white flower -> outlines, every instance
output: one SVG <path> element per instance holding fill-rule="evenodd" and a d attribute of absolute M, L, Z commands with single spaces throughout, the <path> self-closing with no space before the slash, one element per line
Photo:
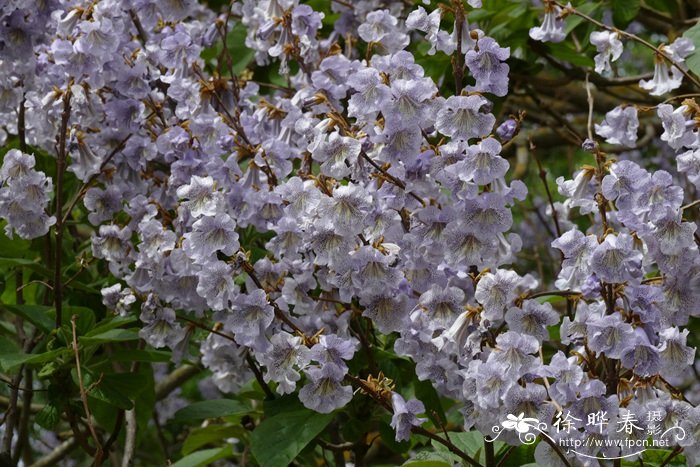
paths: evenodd
<path fill-rule="evenodd" d="M 595 57 L 595 71 L 600 74 L 606 73 L 611 71 L 610 63 L 616 61 L 621 55 L 623 51 L 623 46 L 619 38 L 618 33 L 606 31 L 596 31 L 591 33 L 590 38 L 591 43 L 596 46 L 598 53 Z"/>

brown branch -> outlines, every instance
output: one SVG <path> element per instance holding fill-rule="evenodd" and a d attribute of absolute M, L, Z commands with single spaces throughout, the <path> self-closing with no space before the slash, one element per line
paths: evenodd
<path fill-rule="evenodd" d="M 462 51 L 462 36 L 465 24 L 464 4 L 463 0 L 453 0 L 452 2 L 455 19 L 455 32 L 457 36 L 457 48 L 452 57 L 451 58 L 455 83 L 455 95 L 459 95 L 461 93 L 463 85 L 464 67 L 464 55 Z"/>
<path fill-rule="evenodd" d="M 452 443 L 449 439 L 445 439 L 419 426 L 413 426 L 411 430 L 414 433 L 426 437 L 443 445 L 449 450 L 469 464 L 475 467 L 483 467 L 479 463 Z M 393 408 L 386 398 L 378 393 L 369 385 L 358 377 L 348 374 L 345 377 L 349 382 L 359 388 L 365 393 L 380 404 L 389 412 L 393 414 Z"/>
<path fill-rule="evenodd" d="M 529 143 L 530 152 L 535 160 L 538 167 L 538 174 L 544 186 L 547 197 L 550 207 L 552 211 L 552 216 L 557 235 L 557 237 L 561 237 L 562 233 L 561 228 L 559 222 L 557 210 L 556 210 L 552 194 L 549 188 L 547 177 L 547 173 L 544 169 L 539 159 L 536 155 L 535 150 L 536 148 L 531 139 L 527 142 Z"/>
<path fill-rule="evenodd" d="M 65 458 L 72 451 L 78 446 L 78 442 L 75 437 L 71 437 L 66 440 L 54 448 L 55 449 L 29 466 L 32 467 L 50 467 L 59 465 L 61 460 Z"/>
<path fill-rule="evenodd" d="M 183 365 L 172 372 L 155 386 L 155 397 L 157 401 L 161 400 L 168 396 L 169 394 L 183 383 L 201 372 L 201 368 L 194 365 Z"/>
<path fill-rule="evenodd" d="M 92 422 L 92 417 L 89 406 L 86 391 L 83 383 L 81 366 L 77 338 L 76 321 L 78 315 L 73 315 L 71 319 L 72 335 L 72 346 L 75 357 L 77 375 L 80 393 L 81 398 L 86 417 L 88 428 L 95 442 L 96 448 L 94 465 L 98 467 L 102 464 L 104 453 L 100 439 Z"/>
<path fill-rule="evenodd" d="M 247 352 L 245 357 L 247 364 L 253 373 L 257 382 L 261 387 L 266 396 L 266 400 L 275 400 L 275 395 L 272 391 L 269 386 L 265 381 L 262 373 L 260 369 L 257 365 L 254 360 L 251 356 L 249 352 Z"/>
<path fill-rule="evenodd" d="M 639 43 L 644 46 L 652 50 L 658 55 L 663 58 L 676 68 L 689 80 L 697 87 L 700 88 L 700 82 L 687 71 L 672 60 L 670 56 L 659 47 L 657 47 L 636 35 L 620 29 L 606 25 L 603 23 L 577 10 L 569 5 L 565 5 L 555 0 L 551 1 L 568 13 L 578 16 L 602 29 L 619 34 L 619 35 Z"/>
<path fill-rule="evenodd" d="M 131 133 L 121 140 L 105 159 L 101 164 L 98 172 L 94 174 L 83 184 L 69 204 L 62 218 L 62 224 L 66 223 L 71 212 L 77 203 L 82 197 L 86 193 L 87 189 L 102 172 L 106 166 L 111 160 L 125 145 L 132 135 Z"/>
<path fill-rule="evenodd" d="M 56 242 L 54 265 L 54 300 L 56 315 L 55 327 L 58 328 L 62 326 L 62 279 L 61 274 L 62 252 L 63 226 L 63 179 L 65 170 L 66 158 L 66 143 L 68 128 L 68 123 L 71 113 L 71 91 L 69 84 L 63 96 L 63 110 L 61 119 L 60 132 L 58 138 L 58 148 L 56 166 L 56 204 L 55 244 Z"/>

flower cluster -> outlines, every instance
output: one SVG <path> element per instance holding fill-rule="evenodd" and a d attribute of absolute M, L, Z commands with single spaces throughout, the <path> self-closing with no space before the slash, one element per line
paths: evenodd
<path fill-rule="evenodd" d="M 26 154 L 16 149 L 12 149 L 5 155 L 0 172 L 0 218 L 6 220 L 5 232 L 10 238 L 14 230 L 22 239 L 33 239 L 47 234 L 50 228 L 56 221 L 55 216 L 49 216 L 46 211 L 53 189 L 52 179 L 46 176 L 43 172 L 35 170 L 35 159 L 33 155 Z"/>
<path fill-rule="evenodd" d="M 12 84 L 1 84 L 0 123 L 12 132 L 17 107 L 26 113 L 26 143 L 53 154 L 62 130 L 68 170 L 86 189 L 79 194 L 93 230 L 90 240 L 92 256 L 107 263 L 114 283 L 101 291 L 104 305 L 119 315 L 139 315 L 141 338 L 155 348 L 171 348 L 174 360 L 199 359 L 221 392 L 235 392 L 259 372 L 278 394 L 296 393 L 306 407 L 325 414 L 344 407 L 353 399 L 351 364 L 381 334 L 387 350 L 415 362 L 415 376 L 459 404 L 466 430 L 474 428 L 486 434 L 508 414 L 522 414 L 549 422 L 561 409 L 584 419 L 594 406 L 617 420 L 630 406 L 640 412 L 661 411 L 664 428 L 680 424 L 690 434 L 683 444 L 688 459 L 700 459 L 700 410 L 676 398 L 669 384 L 682 381 L 696 354 L 687 342 L 689 318 L 700 316 L 700 262 L 695 223 L 684 218 L 685 193 L 678 178 L 666 170 L 649 170 L 624 155 L 614 161 L 591 141 L 595 165 L 584 165 L 569 179 L 556 179 L 562 202 L 550 204 L 558 229 L 551 246 L 562 255 L 550 288 L 545 276 L 516 267 L 524 244 L 513 218 L 525 211 L 526 185 L 509 175 L 506 146 L 517 143 L 522 118 L 499 113 L 496 98 L 508 96 L 511 49 L 465 20 L 444 27 L 444 9 L 407 8 L 400 2 L 331 2 L 336 19 L 327 38 L 321 32 L 325 15 L 296 0 L 242 1 L 218 17 L 194 1 L 13 2 L 0 8 L 0 16 L 9 29 L 0 29 L 1 68 Z M 0 215 L 23 239 L 45 236 L 56 220 L 45 212 L 53 190 L 51 179 L 34 169 L 35 157 L 13 149 L 5 155 L 0 175 Z M 274 65 L 287 84 L 266 92 L 251 78 L 213 74 L 201 54 L 226 35 L 232 17 L 246 29 L 245 43 L 258 65 Z M 677 153 L 677 169 L 700 191 L 699 107 L 691 100 L 677 107 L 661 103 L 654 109 L 664 132 L 658 141 Z M 682 38 L 660 49 L 653 79 L 639 84 L 654 96 L 679 88 L 692 43 Z M 620 104 L 595 125 L 595 134 L 611 145 L 636 148 L 642 108 Z M 412 42 L 428 41 L 430 54 L 452 54 L 468 76 L 456 92 L 435 81 L 410 50 Z M 394 412 L 391 424 L 399 442 L 423 422 L 424 403 L 392 393 L 381 395 Z M 589 38 L 596 50 L 595 73 L 609 75 L 624 50 L 617 32 L 597 31 Z M 536 41 L 562 42 L 568 9 L 546 0 L 544 24 L 529 31 Z M 547 464 L 557 457 L 543 442 L 537 448 L 538 463 Z M 620 447 L 590 447 L 587 455 L 620 456 Z M 191 323 L 213 323 L 203 340 L 196 341 Z M 346 51 L 337 44 L 341 37 L 351 37 Z M 548 296 L 564 297 L 560 303 L 542 300 Z"/>

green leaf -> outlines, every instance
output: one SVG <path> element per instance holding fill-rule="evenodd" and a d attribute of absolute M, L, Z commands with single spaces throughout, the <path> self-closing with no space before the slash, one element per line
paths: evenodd
<path fill-rule="evenodd" d="M 70 322 L 73 316 L 77 316 L 76 321 L 76 332 L 78 336 L 86 334 L 89 331 L 94 328 L 96 321 L 95 315 L 92 309 L 81 306 L 68 305 L 63 307 L 62 314 L 64 318 L 64 325 L 71 326 Z M 55 309 L 53 309 L 48 313 L 55 318 Z"/>
<path fill-rule="evenodd" d="M 565 27 L 564 29 L 567 35 L 573 30 L 580 24 L 585 20 L 582 17 L 574 15 L 567 17 Z M 589 16 L 593 16 L 595 12 L 599 7 L 601 3 L 593 2 L 587 2 L 575 8 L 579 11 Z"/>
<path fill-rule="evenodd" d="M 617 27 L 624 28 L 636 17 L 640 9 L 640 0 L 612 0 L 611 4 L 613 15 L 613 22 Z"/>
<path fill-rule="evenodd" d="M 53 404 L 46 404 L 36 415 L 35 421 L 38 425 L 47 430 L 53 430 L 58 424 L 60 420 L 61 411 Z"/>
<path fill-rule="evenodd" d="M 117 349 L 111 353 L 108 357 L 110 361 L 127 362 L 166 362 L 170 360 L 172 352 L 152 349 Z"/>
<path fill-rule="evenodd" d="M 137 340 L 139 339 L 138 330 L 134 329 L 112 329 L 93 336 L 81 336 L 79 339 L 79 343 L 86 345 L 92 345 L 113 342 L 121 342 Z"/>
<path fill-rule="evenodd" d="M 418 467 L 452 467 L 453 463 L 441 460 L 410 460 L 403 464 L 403 466 Z"/>
<path fill-rule="evenodd" d="M 94 328 L 84 335 L 88 337 L 92 337 L 112 329 L 136 322 L 137 318 L 134 316 L 115 316 L 103 320 L 98 323 Z"/>
<path fill-rule="evenodd" d="M 482 462 L 485 461 L 485 455 L 483 452 L 484 442 L 484 438 L 482 434 L 476 431 L 471 431 L 469 432 L 448 432 L 450 441 L 461 450 L 477 460 Z M 432 441 L 432 446 L 438 451 L 440 451 L 446 454 L 451 454 L 445 446 L 435 441 Z M 505 444 L 499 441 L 493 442 L 494 448 L 495 453 Z"/>
<path fill-rule="evenodd" d="M 50 332 L 54 327 L 54 320 L 49 315 L 49 311 L 52 307 L 37 305 L 21 305 L 1 304 L 0 308 L 11 313 L 19 316 L 35 325 L 40 330 L 44 332 Z"/>
<path fill-rule="evenodd" d="M 133 404 L 129 398 L 107 381 L 105 381 L 106 376 L 101 379 L 94 374 L 89 369 L 84 369 L 83 374 L 83 384 L 89 397 L 96 399 L 123 410 L 132 410 Z M 78 385 L 77 373 L 74 368 L 72 373 L 75 384 Z"/>
<path fill-rule="evenodd" d="M 682 36 L 691 40 L 695 46 L 695 52 L 686 58 L 685 62 L 688 67 L 692 72 L 696 74 L 700 74 L 700 23 L 696 23 L 693 27 L 689 28 Z"/>
<path fill-rule="evenodd" d="M 229 33 L 227 39 L 227 47 L 234 65 L 232 66 L 234 73 L 239 74 L 244 70 L 255 56 L 255 52 L 252 50 L 245 47 L 245 43 L 247 32 L 247 28 L 241 23 L 237 23 Z"/>
<path fill-rule="evenodd" d="M 53 273 L 51 270 L 40 264 L 37 261 L 19 258 L 14 258 L 0 257 L 0 268 L 4 268 L 9 266 L 13 267 L 18 266 L 22 266 L 34 271 L 42 275 L 47 278 L 52 277 Z"/>
<path fill-rule="evenodd" d="M 176 422 L 184 423 L 212 418 L 236 415 L 242 415 L 248 413 L 251 409 L 246 405 L 241 402 L 231 399 L 220 399 L 216 400 L 210 400 L 193 403 L 179 410 L 175 413 L 174 420 Z"/>
<path fill-rule="evenodd" d="M 30 365 L 42 364 L 55 359 L 62 355 L 70 352 L 69 349 L 62 348 L 38 354 L 29 354 L 17 353 L 0 355 L 0 367 L 2 367 L 4 371 L 10 371 L 18 367 L 23 364 Z"/>
<path fill-rule="evenodd" d="M 261 466 L 268 467 L 287 467 L 297 456 L 330 422 L 333 418 L 333 414 L 320 414 L 305 408 L 296 398 L 284 398 L 267 403 L 266 406 L 272 406 L 274 415 L 267 418 L 254 430 L 251 436 L 251 452 Z"/>
<path fill-rule="evenodd" d="M 446 465 L 452 467 L 455 463 L 459 463 L 460 459 L 454 454 L 447 452 L 438 452 L 425 450 L 419 452 L 411 459 L 404 463 L 403 466 L 418 467 L 443 467 Z"/>
<path fill-rule="evenodd" d="M 414 381 L 415 398 L 423 402 L 426 408 L 426 413 L 435 426 L 441 426 L 446 418 L 445 412 L 440 401 L 440 398 L 433 386 L 429 381 Z"/>
<path fill-rule="evenodd" d="M 551 55 L 559 59 L 572 64 L 584 67 L 594 67 L 595 65 L 594 61 L 588 56 L 575 50 L 571 46 L 566 43 L 549 43 L 548 45 Z"/>
<path fill-rule="evenodd" d="M 208 449 L 194 452 L 184 457 L 172 465 L 172 467 L 197 467 L 211 464 L 217 460 L 230 456 L 232 453 L 232 446 L 227 446 L 225 447 Z"/>
<path fill-rule="evenodd" d="M 240 438 L 244 435 L 244 429 L 241 425 L 236 426 L 232 425 L 211 425 L 206 427 L 192 430 L 184 442 L 182 448 L 183 455 L 187 455 L 208 444 L 224 439 L 233 437 Z"/>

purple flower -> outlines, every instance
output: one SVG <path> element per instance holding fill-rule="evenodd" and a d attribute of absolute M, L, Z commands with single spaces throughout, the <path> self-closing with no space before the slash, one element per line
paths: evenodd
<path fill-rule="evenodd" d="M 309 349 L 303 345 L 302 338 L 283 332 L 272 335 L 270 340 L 273 348 L 268 352 L 256 354 L 257 359 L 267 368 L 264 378 L 266 382 L 273 381 L 278 382 L 277 391 L 280 394 L 288 394 L 295 390 L 297 381 L 301 378 L 298 369 L 303 369 L 310 361 Z"/>
<path fill-rule="evenodd" d="M 357 348 L 358 343 L 356 339 L 352 338 L 341 338 L 336 335 L 330 335 L 323 335 L 319 337 L 319 342 L 312 347 L 310 357 L 324 366 L 331 365 L 346 372 L 347 368 L 346 360 L 351 360 Z"/>
<path fill-rule="evenodd" d="M 634 248 L 632 236 L 624 233 L 616 235 L 609 235 L 605 237 L 604 241 L 597 246 L 591 255 L 590 262 L 591 269 L 595 272 L 599 279 L 605 282 L 616 283 L 620 283 L 637 278 L 641 275 L 641 267 L 642 253 Z"/>
<path fill-rule="evenodd" d="M 610 358 L 620 358 L 621 354 L 627 349 L 630 344 L 630 340 L 634 340 L 634 331 L 631 325 L 623 321 L 618 313 L 599 317 L 589 320 L 587 324 L 588 344 L 591 349 L 599 355 L 603 353 Z"/>
<path fill-rule="evenodd" d="M 274 318 L 274 310 L 267 300 L 266 293 L 260 288 L 246 294 L 240 294 L 233 303 L 232 307 L 232 311 L 227 323 L 236 336 L 237 342 L 244 345 L 250 345 L 254 343 L 264 336 L 265 331 L 270 325 Z"/>
<path fill-rule="evenodd" d="M 328 140 L 320 145 L 312 154 L 313 159 L 321 163 L 321 172 L 328 176 L 340 179 L 350 174 L 352 169 L 350 168 L 357 162 L 361 149 L 361 145 L 359 141 L 353 138 L 341 136 L 336 132 L 330 134 Z"/>
<path fill-rule="evenodd" d="M 593 235 L 586 236 L 578 230 L 573 229 L 565 233 L 560 237 L 552 242 L 551 246 L 560 250 L 564 256 L 562 267 L 555 285 L 561 290 L 571 289 L 582 283 L 588 276 L 590 271 L 588 259 L 597 245 L 597 238 Z"/>
<path fill-rule="evenodd" d="M 632 106 L 625 107 L 619 106 L 606 114 L 605 119 L 601 124 L 595 124 L 595 133 L 606 139 L 606 142 L 613 144 L 620 144 L 629 147 L 635 147 L 637 139 L 637 133 L 639 124 L 636 107 Z"/>
<path fill-rule="evenodd" d="M 622 210 L 628 210 L 633 208 L 636 199 L 640 193 L 640 189 L 649 183 L 650 177 L 648 172 L 632 161 L 622 160 L 611 165 L 608 175 L 603 178 L 602 185 L 602 192 L 606 199 L 610 200 L 614 200 L 617 207 Z"/>
<path fill-rule="evenodd" d="M 405 401 L 401 395 L 394 392 L 391 399 L 393 413 L 390 427 L 394 428 L 396 434 L 395 439 L 398 442 L 410 440 L 410 434 L 412 426 L 419 426 L 428 419 L 418 417 L 417 415 L 425 412 L 425 407 L 421 401 L 414 399 Z"/>
<path fill-rule="evenodd" d="M 540 304 L 532 300 L 526 300 L 521 308 L 513 307 L 508 310 L 505 316 L 505 320 L 508 325 L 508 329 L 516 332 L 533 336 L 540 342 L 549 339 L 547 327 L 559 323 L 559 316 L 549 303 L 544 303 Z"/>
<path fill-rule="evenodd" d="M 466 157 L 461 161 L 448 167 L 447 171 L 455 174 L 462 180 L 468 182 L 472 181 L 479 185 L 486 185 L 505 175 L 509 167 L 509 162 L 500 156 L 501 144 L 493 138 L 490 137 L 483 140 L 476 145 L 469 146 L 466 150 Z"/>
<path fill-rule="evenodd" d="M 387 122 L 387 125 L 392 129 L 399 129 L 416 126 L 422 127 L 426 125 L 426 114 L 429 108 L 428 104 L 436 93 L 436 87 L 434 82 L 427 78 L 409 80 L 399 79 L 392 81 L 391 86 L 392 98 L 389 104 L 386 112 L 382 112 Z"/>
<path fill-rule="evenodd" d="M 696 141 L 696 137 L 693 133 L 694 123 L 688 116 L 689 110 L 687 106 L 683 105 L 674 110 L 670 104 L 660 104 L 657 108 L 657 114 L 661 121 L 665 132 L 660 136 L 662 140 L 667 142 L 673 149 L 677 150 L 685 146 L 689 146 Z"/>
<path fill-rule="evenodd" d="M 500 139 L 504 142 L 508 141 L 513 138 L 518 128 L 518 123 L 512 118 L 505 121 L 500 125 L 496 128 L 496 133 Z"/>
<path fill-rule="evenodd" d="M 540 347 L 539 343 L 535 337 L 511 331 L 507 331 L 496 338 L 496 349 L 488 356 L 487 365 L 492 362 L 504 365 L 505 373 L 517 379 L 527 373 L 534 373 L 539 365 L 538 359 L 532 355 L 537 352 Z"/>
<path fill-rule="evenodd" d="M 379 111 L 386 105 L 391 97 L 391 92 L 389 87 L 384 83 L 378 70 L 374 68 L 364 68 L 351 75 L 347 81 L 350 88 L 356 91 L 350 98 L 348 105 L 348 116 L 365 117 L 371 115 L 371 113 Z"/>
<path fill-rule="evenodd" d="M 476 95 L 470 96 L 452 96 L 447 99 L 437 114 L 435 126 L 437 130 L 444 135 L 459 139 L 466 139 L 486 136 L 490 133 L 496 120 L 492 114 L 480 112 L 481 108 L 489 102 L 484 97 Z"/>
<path fill-rule="evenodd" d="M 196 262 L 205 262 L 210 260 L 218 250 L 229 256 L 233 255 L 239 248 L 238 239 L 238 235 L 235 231 L 235 222 L 228 214 L 221 214 L 214 217 L 205 216 L 196 221 L 192 226 L 192 231 L 185 234 L 185 238 L 183 244 L 183 248 L 188 255 Z"/>
<path fill-rule="evenodd" d="M 501 97 L 506 95 L 508 91 L 508 79 L 509 67 L 505 62 L 510 56 L 510 48 L 501 48 L 495 40 L 489 37 L 483 37 L 477 41 L 477 45 L 475 50 L 471 50 L 466 53 L 466 64 L 476 81 L 475 86 L 469 86 L 468 89 L 483 92 L 488 92 Z"/>
<path fill-rule="evenodd" d="M 673 327 L 662 330 L 659 334 L 661 341 L 659 348 L 660 368 L 660 373 L 667 377 L 679 376 L 686 372 L 689 366 L 693 365 L 696 349 L 687 346 L 687 337 L 689 333 L 688 328 L 681 331 L 676 327 Z"/>
<path fill-rule="evenodd" d="M 495 274 L 491 273 L 484 274 L 478 283 L 475 292 L 475 298 L 484 308 L 484 318 L 494 321 L 502 319 L 505 311 L 511 304 L 517 295 L 517 287 L 521 280 L 520 276 L 514 271 L 498 269 Z"/>
<path fill-rule="evenodd" d="M 649 339 L 643 329 L 637 328 L 634 332 L 634 337 L 630 338 L 627 343 L 627 349 L 623 351 L 619 358 L 624 367 L 633 370 L 635 374 L 644 377 L 652 376 L 658 373 L 660 369 L 660 359 L 658 349 L 650 344 Z"/>
<path fill-rule="evenodd" d="M 317 412 L 324 413 L 329 413 L 346 405 L 352 398 L 353 393 L 351 386 L 344 386 L 341 384 L 345 375 L 345 371 L 333 364 L 327 364 L 320 367 L 310 367 L 304 371 L 310 381 L 299 392 L 299 400 L 308 408 Z"/>
<path fill-rule="evenodd" d="M 668 64 L 663 57 L 656 57 L 653 78 L 650 80 L 640 80 L 639 84 L 640 88 L 647 90 L 651 96 L 660 96 L 678 88 L 682 83 L 682 75 L 678 76 L 674 73 L 670 73 Z"/>

